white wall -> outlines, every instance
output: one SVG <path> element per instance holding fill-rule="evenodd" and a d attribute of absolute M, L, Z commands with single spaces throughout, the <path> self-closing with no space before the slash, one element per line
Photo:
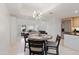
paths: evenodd
<path fill-rule="evenodd" d="M 5 4 L 1 4 L 0 2 L 0 52 L 1 56 L 3 54 L 8 54 L 9 45 L 10 37 L 10 25 L 9 27 L 10 24 L 8 16 L 9 16 L 7 9 L 5 6 Z"/>
<path fill-rule="evenodd" d="M 53 40 L 55 40 L 58 33 L 61 37 L 61 19 L 53 15 L 46 15 L 43 17 L 47 22 L 47 32 L 53 36 Z"/>
<path fill-rule="evenodd" d="M 11 21 L 10 19 L 10 23 L 11 33 L 11 38 L 10 42 L 13 46 L 14 43 L 16 43 L 17 37 L 17 21 L 16 17 L 10 17 Z"/>
<path fill-rule="evenodd" d="M 12 38 L 12 41 L 14 37 L 13 36 L 15 36 L 16 33 L 13 32 L 16 32 L 17 31 L 17 35 L 16 36 L 19 37 L 21 32 L 21 27 L 22 25 L 26 25 L 27 27 L 26 28 L 28 31 L 30 26 L 33 26 L 34 27 L 34 30 L 37 30 L 37 29 L 40 30 L 41 29 L 41 30 L 46 30 L 46 27 L 48 27 L 46 26 L 46 21 L 42 22 L 40 20 L 36 20 L 31 17 L 21 18 L 19 17 L 18 18 L 13 16 L 11 17 L 11 38 Z M 38 28 L 36 28 L 38 26 Z M 15 29 L 15 28 L 17 28 Z M 14 33 L 14 34 L 13 33 Z M 13 38 L 12 37 L 13 37 Z"/>
<path fill-rule="evenodd" d="M 21 29 L 21 25 L 25 24 L 26 26 L 27 24 L 27 31 L 29 27 L 30 26 L 34 26 L 35 29 L 37 25 L 38 27 L 38 31 L 40 29 L 45 30 L 51 35 L 53 36 L 53 39 L 55 39 L 57 34 L 61 35 L 61 19 L 58 18 L 54 16 L 49 16 L 45 15 L 47 16 L 43 16 L 42 15 L 41 20 L 36 20 L 31 17 L 22 18 L 18 17 L 19 18 L 16 17 L 17 22 L 16 26 L 17 24 L 17 34 L 19 38 L 21 31 L 20 27 Z M 14 24 L 15 24 L 15 23 L 14 22 Z M 13 30 L 13 32 L 14 32 L 14 31 Z"/>

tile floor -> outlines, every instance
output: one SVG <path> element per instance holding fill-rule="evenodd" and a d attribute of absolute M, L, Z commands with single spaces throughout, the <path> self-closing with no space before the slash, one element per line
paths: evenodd
<path fill-rule="evenodd" d="M 23 37 L 22 39 L 18 41 L 16 45 L 14 44 L 13 48 L 11 45 L 11 49 L 12 49 L 10 53 L 12 55 L 29 55 L 29 50 L 27 48 L 25 54 L 24 52 L 24 42 Z M 63 38 L 60 43 L 59 50 L 59 54 L 62 55 L 79 55 L 79 51 L 78 50 L 74 50 L 65 46 L 64 43 Z M 50 49 L 49 52 L 52 52 L 52 49 Z M 16 46 L 16 47 L 15 48 L 15 46 Z"/>

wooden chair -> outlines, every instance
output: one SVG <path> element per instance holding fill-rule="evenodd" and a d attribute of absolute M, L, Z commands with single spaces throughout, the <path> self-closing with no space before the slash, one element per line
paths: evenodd
<path fill-rule="evenodd" d="M 54 42 L 48 42 L 47 45 L 47 50 L 51 49 L 56 51 L 56 54 L 54 55 L 59 55 L 59 46 L 61 37 L 58 35 L 57 34 L 56 41 Z M 49 53 L 48 51 L 48 54 L 55 54 L 53 53 Z"/>
<path fill-rule="evenodd" d="M 51 41 L 47 40 L 48 45 L 49 44 L 52 43 L 56 43 L 58 39 L 59 35 L 58 36 L 57 34 L 56 39 L 55 41 Z"/>
<path fill-rule="evenodd" d="M 32 53 L 33 55 L 36 54 L 40 55 L 44 55 L 44 41 L 40 41 L 39 39 L 39 41 L 34 39 L 30 40 L 29 38 L 28 43 L 29 41 L 29 52 L 30 56 Z"/>

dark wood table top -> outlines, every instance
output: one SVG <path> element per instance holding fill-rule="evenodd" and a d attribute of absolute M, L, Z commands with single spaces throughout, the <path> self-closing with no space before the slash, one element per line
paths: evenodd
<path fill-rule="evenodd" d="M 31 39 L 42 40 L 47 40 L 52 39 L 52 36 L 47 34 L 32 34 L 31 36 L 30 34 L 28 38 Z"/>

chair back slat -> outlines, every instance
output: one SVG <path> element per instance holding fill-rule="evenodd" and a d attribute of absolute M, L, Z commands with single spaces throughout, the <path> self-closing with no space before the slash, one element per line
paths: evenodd
<path fill-rule="evenodd" d="M 58 39 L 59 35 L 57 35 L 56 40 L 57 43 Z"/>
<path fill-rule="evenodd" d="M 39 54 L 39 51 L 37 49 L 36 51 L 31 49 L 31 48 L 35 48 L 38 49 L 36 48 L 40 49 L 41 47 L 41 51 L 40 51 L 43 55 L 44 51 L 44 41 L 39 40 L 35 40 L 31 39 L 33 40 L 28 39 L 29 45 L 30 54 L 32 51 L 32 53 L 36 53 Z"/>
<path fill-rule="evenodd" d="M 44 41 L 33 40 L 29 40 L 29 46 L 32 47 L 42 48 L 44 44 Z"/>

